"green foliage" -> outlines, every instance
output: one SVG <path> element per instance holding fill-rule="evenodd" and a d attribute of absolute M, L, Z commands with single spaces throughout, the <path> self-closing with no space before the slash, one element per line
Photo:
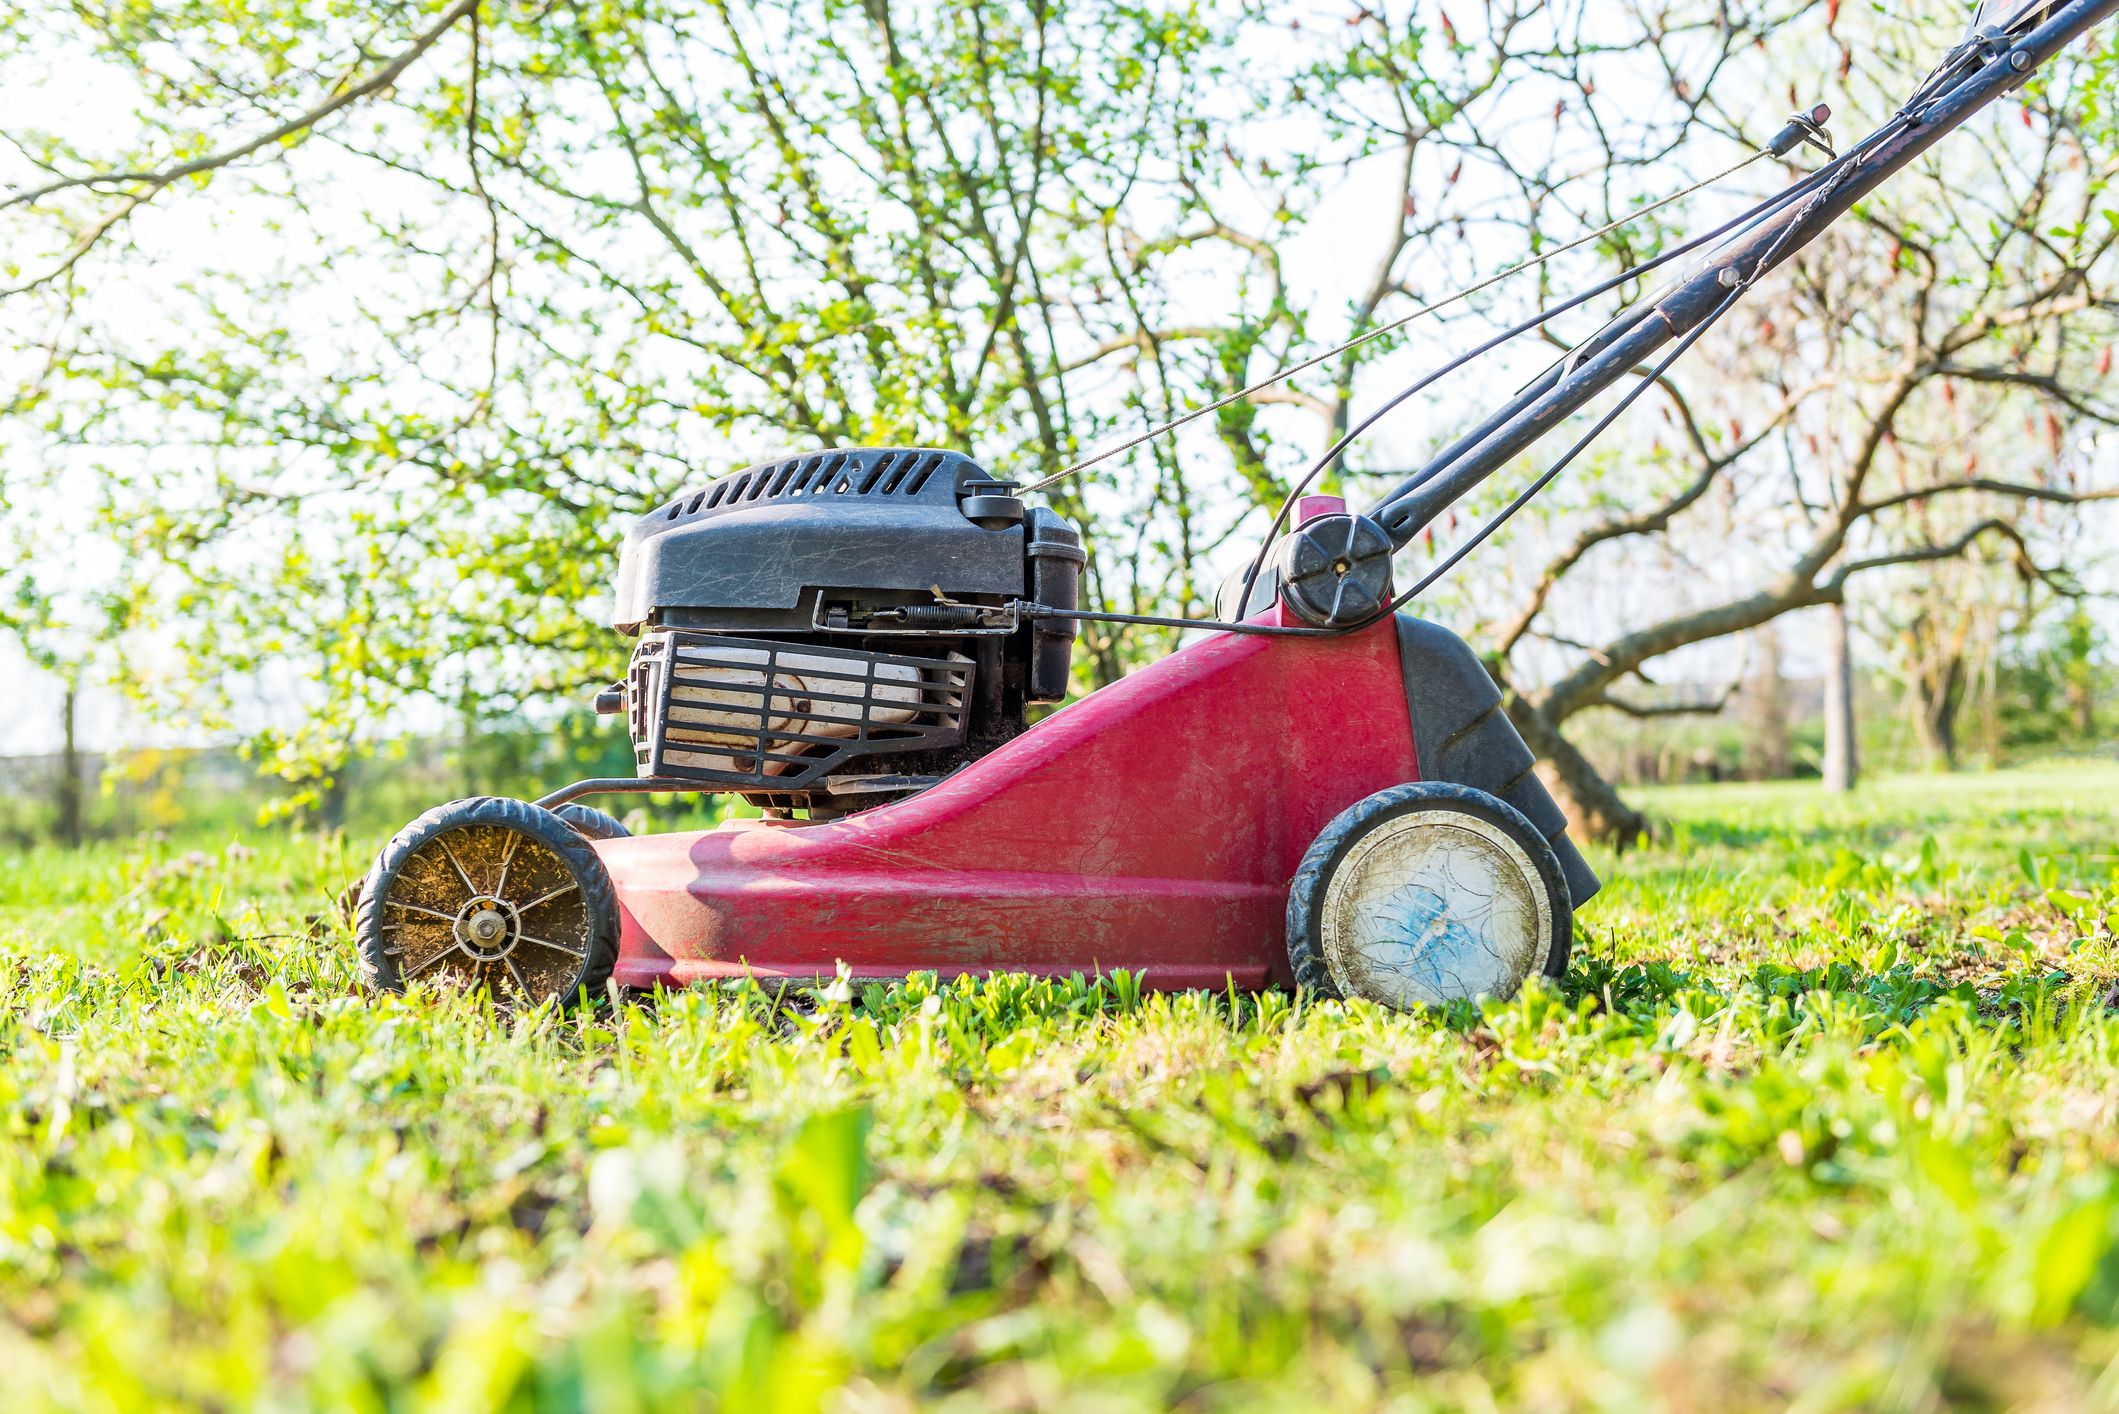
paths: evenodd
<path fill-rule="evenodd" d="M 1105 342 L 1163 318 L 1159 266 L 1196 244 L 1206 146 L 1200 92 L 1241 92 L 1217 24 L 1188 8 L 1115 1 L 1011 7 L 679 0 L 561 7 L 495 3 L 368 10 L 302 0 L 231 25 L 224 6 L 54 8 L 0 22 L 0 77 L 69 72 L 127 98 L 100 147 L 57 123 L 7 134 L 24 159 L 9 198 L 59 181 L 50 195 L 0 204 L 19 239 L 0 284 L 0 415 L 28 437 L 26 504 L 85 503 L 98 519 L 46 549 L 59 556 L 92 539 L 107 547 L 187 669 L 159 705 L 252 734 L 265 763 L 312 787 L 409 697 L 503 715 L 611 680 L 625 650 L 596 620 L 626 521 L 702 477 L 795 448 L 904 443 L 963 447 L 1005 475 L 1053 472 L 1147 397 L 1073 407 L 1059 377 Z M 230 161 L 268 114 L 308 114 L 388 58 L 407 60 L 388 91 Z M 1160 591 L 1118 545 L 1092 567 L 1096 592 L 1129 608 Z M 300 709 L 261 732 L 239 695 L 273 675 L 304 680 Z M 1265 299 L 1230 302 L 1221 355 L 1242 372 Z M 164 220 L 199 223 L 160 259 L 120 260 L 123 241 L 155 245 Z M 65 173 L 148 173 L 71 187 Z M 168 319 L 140 319 L 135 300 L 167 304 Z M 1165 492 L 1150 486 L 1143 518 L 1161 516 Z"/>
<path fill-rule="evenodd" d="M 2109 699 L 2115 681 L 2104 636 L 2088 610 L 2077 603 L 2005 642 L 1994 666 L 1991 693 L 1973 706 L 1972 734 L 1992 740 L 2004 752 L 2021 754 L 2039 751 L 2093 749 L 2102 739 L 2096 704 Z"/>
<path fill-rule="evenodd" d="M 1108 438 L 1186 412 L 1658 200 L 1769 132 L 1791 76 L 1808 91 L 1843 40 L 1874 54 L 1850 79 L 1861 107 L 1889 111 L 1953 27 L 1929 17 L 1833 20 L 1802 0 L 1660 0 L 1616 10 L 1516 3 L 1366 7 L 1321 24 L 1303 7 L 1122 0 L 954 6 L 890 0 L 621 0 L 563 5 L 474 0 L 376 6 L 43 1 L 0 11 L 0 137 L 0 460 L 10 515 L 38 533 L 0 584 L 8 604 L 108 594 L 111 622 L 155 651 L 112 649 L 98 671 L 129 676 L 158 712 L 243 735 L 305 804 L 328 798 L 363 739 L 420 729 L 437 712 L 513 717 L 609 680 L 624 650 L 597 622 L 626 520 L 708 475 L 788 450 L 905 440 L 960 447 L 1005 475 L 1050 474 Z M 1559 264 L 1359 348 L 1054 492 L 1090 537 L 1090 601 L 1117 610 L 1196 610 L 1298 470 L 1407 369 L 1518 318 L 1533 300 L 1657 251 L 1701 214 L 1687 202 L 1593 239 Z M 1530 368 L 1502 358 L 1406 409 L 1323 482 L 1358 495 L 1390 485 Z M 1750 390 L 1863 329 L 1835 310 L 1829 336 L 1806 314 L 1760 320 L 1752 352 L 1682 440 L 1739 458 Z M 1650 425 L 1579 475 L 1574 513 L 1668 495 L 1697 469 Z M 1971 218 L 1885 211 L 1949 251 L 2011 205 L 2089 228 L 2062 199 L 2101 177 L 1977 176 Z M 1083 682 L 1108 682 L 1169 643 L 1164 630 L 1091 627 L 1080 655 Z M 2102 103 L 2103 50 L 2039 91 L 2068 123 Z M 2044 259 L 2092 272 L 2104 250 L 2092 241 L 2013 270 L 1997 301 L 2055 285 Z M 1504 552 L 1490 586 L 1522 588 L 1540 555 Z M 1774 461 L 1760 502 L 1811 505 Z M 1977 281 L 2005 257 L 1980 236 Z"/>
<path fill-rule="evenodd" d="M 139 843 L 0 859 L 0 1342 L 12 1408 L 281 1407 L 1025 1407 L 1461 1407 L 1467 1405 L 1879 1408 L 2089 1402 L 2119 1343 L 2119 1190 L 2114 1190 L 2119 878 L 2110 847 L 2119 770 L 1887 782 L 1848 802 L 1790 786 L 1664 792 L 1669 838 L 1614 862 L 1568 979 L 1504 1003 L 1415 1017 L 1279 994 L 1153 994 L 1133 975 L 733 987 L 633 999 L 587 1015 L 506 1015 L 467 999 L 362 997 L 336 925 L 308 925 L 353 865 L 311 841 Z"/>

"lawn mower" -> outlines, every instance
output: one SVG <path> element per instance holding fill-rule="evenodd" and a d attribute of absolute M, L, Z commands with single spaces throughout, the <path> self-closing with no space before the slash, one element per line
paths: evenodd
<path fill-rule="evenodd" d="M 619 559 L 613 627 L 637 640 L 624 680 L 598 695 L 597 709 L 626 719 L 638 774 L 573 783 L 535 802 L 479 797 L 431 809 L 387 843 L 361 890 L 353 922 L 366 978 L 380 989 L 446 979 L 522 1004 L 746 977 L 770 983 L 1009 971 L 1056 975 L 1129 969 L 1161 989 L 1292 986 L 1404 1008 L 1514 993 L 1531 974 L 1565 972 L 1577 912 L 1599 889 L 1484 665 L 1460 638 L 1403 610 L 1564 469 L 1755 284 L 1890 176 L 2119 7 L 2119 0 L 2031 0 L 1992 20 L 1983 5 L 1969 32 L 1883 127 L 1841 155 L 1832 151 L 1823 107 L 1797 117 L 1747 162 L 1814 147 L 1823 163 L 1732 220 L 1545 310 L 1399 392 L 1321 457 L 1279 510 L 1256 557 L 1224 587 L 1207 621 L 1107 613 L 1082 605 L 1083 541 L 1063 516 L 1029 498 L 1102 456 L 1026 487 L 993 478 L 958 450 L 846 448 L 793 454 L 720 477 L 649 513 L 629 530 Z M 1362 515 L 1308 487 L 1382 415 L 1464 363 L 1654 269 L 1698 252 L 1693 267 L 1625 309 Z M 1606 390 L 1631 377 L 1629 391 L 1511 503 L 1405 589 L 1394 584 L 1394 557 L 1458 500 Z M 1028 709 L 1066 697 L 1073 646 L 1082 621 L 1183 625 L 1203 637 L 1031 724 Z M 764 811 L 716 828 L 638 837 L 581 798 L 624 791 L 734 794 Z M 1102 454 L 1107 457 L 1257 390 L 1252 387 Z M 1373 339 L 1471 292 L 1466 290 L 1353 341 Z"/>

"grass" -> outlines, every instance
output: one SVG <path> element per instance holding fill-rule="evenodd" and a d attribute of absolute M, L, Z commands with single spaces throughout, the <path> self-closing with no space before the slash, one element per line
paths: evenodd
<path fill-rule="evenodd" d="M 1143 995 L 1132 979 L 1043 984 L 1015 978 L 815 993 L 793 1007 L 753 990 L 649 998 L 592 1016 L 499 1016 L 471 1002 L 358 996 L 344 936 L 306 924 L 349 869 L 318 842 L 138 843 L 0 862 L 0 1402 L 10 1407 L 691 1408 L 1563 1407 L 2070 1408 L 2119 1400 L 2119 969 L 2113 766 L 1881 784 L 1835 803 L 1804 787 L 1682 789 L 1653 797 L 1670 837 L 1614 867 L 1569 979 L 1505 1004 L 1416 1017 L 1279 996 Z"/>

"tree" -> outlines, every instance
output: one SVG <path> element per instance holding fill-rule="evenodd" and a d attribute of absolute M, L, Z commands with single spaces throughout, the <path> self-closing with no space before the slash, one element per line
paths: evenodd
<path fill-rule="evenodd" d="M 1197 168 L 1211 158 L 1197 91 L 1234 81 L 1207 25 L 1183 12 L 1113 3 L 993 9 L 815 3 L 534 6 L 459 0 L 442 8 L 291 5 L 234 41 L 209 15 L 55 10 L 14 19 L 0 63 L 71 65 L 140 94 L 137 133 L 95 152 L 61 133 L 10 133 L 28 178 L 0 203 L 26 250 L 4 305 L 21 337 L 16 419 L 38 418 L 41 441 L 92 455 L 108 498 L 106 529 L 139 558 L 199 682 L 225 688 L 278 663 L 301 662 L 316 689 L 309 719 L 265 734 L 269 757 L 298 778 L 325 773 L 355 732 L 416 694 L 502 709 L 609 679 L 619 646 L 587 622 L 624 520 L 699 477 L 702 444 L 723 467 L 800 444 L 939 443 L 980 449 L 1003 472 L 1050 472 L 1114 420 L 1162 410 L 1145 380 L 1101 409 L 1072 402 L 1065 378 L 1118 338 L 1137 344 L 1143 286 L 1188 249 L 1219 244 L 1257 271 L 1256 292 L 1227 306 L 1221 329 L 1238 342 L 1272 312 L 1271 251 L 1199 220 Z M 1179 467 L 1127 489 L 1091 567 L 1092 593 L 1118 608 L 1188 601 L 1203 517 Z M 165 232 L 218 203 L 271 232 L 264 263 L 170 251 Z M 142 286 L 175 303 L 166 324 L 136 317 Z M 1159 558 L 1119 529 L 1177 536 L 1180 554 Z M 155 282 L 152 259 L 176 253 L 189 268 L 181 285 Z M 1096 642 L 1095 676 L 1122 669 L 1123 644 Z M 1099 515 L 1076 493 L 1067 508 L 1093 525 Z"/>
<path fill-rule="evenodd" d="M 1965 706 L 1985 750 L 1991 759 L 2022 751 L 2078 750 L 2099 746 L 2096 702 L 2109 683 L 2105 638 L 2081 598 L 2048 592 L 2036 585 L 2036 592 L 2019 595 L 1982 651 Z"/>
<path fill-rule="evenodd" d="M 106 675 L 109 651 L 126 629 L 129 606 L 123 594 L 106 591 L 60 597 L 49 591 L 37 576 L 38 548 L 36 541 L 10 535 L 5 546 L 10 567 L 0 573 L 0 633 L 31 668 L 59 680 L 58 761 L 53 787 L 52 835 L 63 844 L 78 845 L 87 837 L 87 788 L 90 771 L 79 742 L 79 710 L 83 688 Z"/>
<path fill-rule="evenodd" d="M 1555 524 L 1549 556 L 1511 603 L 1497 595 L 1492 643 L 1512 680 L 1529 678 L 1534 647 L 1546 670 L 1518 690 L 1510 709 L 1527 736 L 1558 744 L 1566 722 L 1589 709 L 1639 710 L 1623 689 L 1659 660 L 1766 624 L 1795 609 L 1842 602 L 1850 582 L 1996 555 L 2024 577 L 2059 576 L 2071 510 L 2119 493 L 2092 485 L 2084 431 L 2111 425 L 2115 414 L 2097 390 L 2108 370 L 2118 225 L 2101 205 L 2118 164 L 2105 94 L 2109 48 L 2069 59 L 2020 108 L 1945 146 L 1793 263 L 1771 290 L 1738 309 L 1734 329 L 1709 356 L 1721 361 L 1711 407 L 1673 382 L 1664 389 L 1673 439 L 1656 438 L 1644 465 L 1625 466 Z M 1585 612 L 1591 559 L 1650 539 L 1672 572 L 1617 634 Z M 1623 839 L 1646 823 L 1577 757 L 1556 748 L 1553 759 L 1578 816 Z M 1647 486 L 1658 486 L 1641 509 L 1614 506 Z M 1882 90 L 1895 94 L 1910 76 L 1887 71 Z"/>
<path fill-rule="evenodd" d="M 1859 771 L 1854 671 L 1846 605 L 1843 601 L 1824 606 L 1827 618 L 1825 683 L 1823 697 L 1824 726 L 1823 781 L 1826 791 L 1841 794 L 1853 791 L 1858 781 Z"/>
<path fill-rule="evenodd" d="M 1840 73 L 1895 100 L 1940 36 L 1798 0 L 1642 0 L 1622 6 L 1504 0 L 1349 9 L 1344 24 L 1273 6 L 1237 13 L 1107 0 L 954 7 L 820 0 L 397 4 L 357 11 L 299 0 L 233 37 L 211 12 L 45 6 L 0 17 L 0 79 L 58 71 L 132 97 L 113 134 L 12 131 L 3 416 L 98 484 L 104 532 L 127 548 L 155 622 L 191 656 L 200 716 L 235 722 L 231 690 L 296 665 L 312 685 L 301 716 L 259 734 L 269 761 L 318 790 L 356 738 L 421 700 L 503 713 L 608 680 L 621 647 L 589 622 L 623 520 L 704 474 L 792 447 L 913 440 L 963 447 L 1006 474 L 1050 474 L 1108 436 L 1195 408 L 1532 254 L 1561 254 L 1528 287 L 1489 290 L 1061 486 L 1092 544 L 1090 599 L 1113 610 L 1195 609 L 1296 475 L 1433 344 L 1473 342 L 1541 294 L 1641 258 L 1730 198 L 1718 190 L 1605 230 L 1765 136 L 1791 74 Z M 1436 608 L 1479 619 L 1516 717 L 1590 827 L 1626 837 L 1641 822 L 1565 741 L 1575 714 L 1632 705 L 1625 688 L 1658 661 L 1840 595 L 1847 580 L 2007 543 L 2038 561 L 2053 525 L 2018 525 L 2014 507 L 2074 505 L 2063 466 L 1919 484 L 1901 432 L 1948 385 L 2007 412 L 2034 403 L 2071 429 L 2101 415 L 2083 372 L 2110 248 L 2095 197 L 2109 171 L 2102 49 L 2031 92 L 2031 134 L 1993 132 L 1794 267 L 1666 389 L 1667 430 L 1633 417 L 1604 461 L 1484 563 L 1497 570 Z M 1598 583 L 1689 563 L 1736 511 L 1768 521 L 1757 542 L 1686 587 L 1684 613 L 1634 612 L 1618 636 L 1577 612 Z M 1381 239 L 1343 309 L 1316 306 L 1295 256 L 1346 181 L 1372 193 Z M 1477 412 L 1460 383 L 1415 404 L 1328 481 L 1359 497 Z M 1099 627 L 1083 647 L 1086 680 L 1106 682 L 1169 635 Z M 1905 289 L 1918 312 L 1874 308 L 1877 288 Z"/>

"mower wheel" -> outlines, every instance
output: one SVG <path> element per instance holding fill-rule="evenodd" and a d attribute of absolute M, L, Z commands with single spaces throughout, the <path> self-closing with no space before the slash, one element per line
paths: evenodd
<path fill-rule="evenodd" d="M 567 803 L 556 807 L 552 813 L 590 840 L 605 840 L 630 837 L 630 832 L 622 821 L 607 812 L 577 803 Z"/>
<path fill-rule="evenodd" d="M 1364 998 L 1398 1009 L 1489 996 L 1506 1000 L 1532 972 L 1564 973 L 1572 941 L 1571 904 L 1554 850 L 1522 814 L 1499 798 L 1469 787 L 1431 781 L 1389 788 L 1358 802 L 1335 818 L 1309 848 L 1291 886 L 1288 914 L 1288 952 L 1298 983 L 1327 996 Z"/>
<path fill-rule="evenodd" d="M 382 850 L 360 896 L 354 927 L 364 977 L 374 989 L 400 991 L 413 980 L 486 989 L 512 1004 L 570 1003 L 600 995 L 615 965 L 620 927 L 615 891 L 602 862 L 577 828 L 553 812 L 513 799 L 472 798 L 431 809 L 399 832 Z"/>

